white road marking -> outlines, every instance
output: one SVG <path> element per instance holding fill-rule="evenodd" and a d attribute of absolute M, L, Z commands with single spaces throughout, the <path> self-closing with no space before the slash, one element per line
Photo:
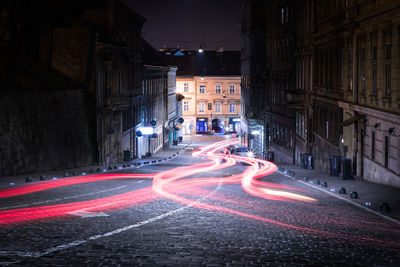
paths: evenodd
<path fill-rule="evenodd" d="M 82 218 L 103 217 L 108 216 L 110 216 L 109 215 L 103 212 L 93 212 L 87 211 L 93 208 L 96 208 L 108 206 L 118 203 L 119 202 L 111 202 L 103 205 L 96 205 L 98 206 L 82 209 L 77 210 L 70 212 L 66 213 L 69 214 L 81 217 Z"/>
<path fill-rule="evenodd" d="M 221 181 L 216 188 L 211 192 L 205 196 L 194 201 L 189 204 L 182 207 L 162 214 L 157 216 L 137 223 L 120 228 L 114 230 L 109 232 L 88 237 L 88 238 L 80 240 L 76 240 L 72 242 L 47 249 L 41 252 L 34 252 L 4 251 L 0 251 L 0 256 L 14 256 L 27 257 L 38 258 L 51 253 L 58 251 L 63 250 L 81 245 L 87 243 L 91 241 L 121 233 L 159 220 L 183 211 L 193 206 L 194 205 L 203 201 L 217 192 L 222 186 Z M 0 262 L 0 264 L 6 265 L 6 262 Z M 8 263 L 10 264 L 17 263 L 17 262 Z"/>
<path fill-rule="evenodd" d="M 83 210 L 78 210 L 80 211 L 69 212 L 68 214 L 74 215 L 82 218 L 86 218 L 101 217 L 105 217 L 109 216 L 109 215 L 103 212 L 91 212 Z"/>
<path fill-rule="evenodd" d="M 85 194 L 78 195 L 66 197 L 53 199 L 39 202 L 27 203 L 28 204 L 17 205 L 13 206 L 5 207 L 0 208 L 0 210 L 14 209 L 17 208 L 30 206 L 40 204 L 52 202 L 55 202 L 70 199 L 77 198 L 79 197 L 92 195 L 106 192 L 121 189 L 127 186 L 121 186 L 119 187 L 113 188 L 95 192 L 93 192 Z"/>
<path fill-rule="evenodd" d="M 351 204 L 367 211 L 374 214 L 384 218 L 390 221 L 400 225 L 400 221 L 382 214 L 366 207 L 358 203 L 345 198 L 341 196 L 330 192 L 325 190 L 324 189 L 305 182 L 300 180 L 296 180 L 299 182 L 319 190 L 337 198 L 347 202 Z M 286 174 L 279 171 L 276 171 L 279 173 L 285 176 L 294 180 L 296 179 Z"/>

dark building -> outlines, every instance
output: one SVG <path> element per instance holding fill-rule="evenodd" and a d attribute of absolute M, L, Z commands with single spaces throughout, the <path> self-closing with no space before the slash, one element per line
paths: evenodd
<path fill-rule="evenodd" d="M 264 117 L 256 115 L 264 126 L 266 141 L 263 150 L 272 149 L 275 162 L 294 162 L 300 165 L 305 154 L 311 155 L 314 167 L 326 171 L 330 170 L 330 157 L 335 156 L 345 158 L 351 173 L 366 180 L 400 187 L 399 155 L 400 143 L 396 130 L 400 122 L 399 101 L 399 33 L 400 1 L 318 1 L 314 0 L 296 1 L 266 1 L 250 0 L 243 6 L 242 31 L 242 83 L 244 107 L 243 116 L 248 117 L 253 114 L 247 107 L 257 107 L 257 99 L 264 103 Z M 258 21 L 258 28 L 265 28 L 265 37 L 255 33 L 254 27 L 249 26 L 249 18 L 259 18 L 262 12 L 252 6 L 262 6 L 263 1 L 265 5 L 263 24 Z M 250 59 L 264 58 L 263 72 L 252 70 L 252 66 L 257 66 L 257 59 L 251 63 Z M 258 79 L 265 83 L 266 92 L 255 90 Z M 265 50 L 255 48 L 257 43 L 265 42 Z M 254 140 L 254 136 L 249 132 L 249 138 Z"/>
<path fill-rule="evenodd" d="M 123 132 L 135 124 L 134 118 L 140 111 L 142 89 L 141 30 L 144 19 L 118 1 L 94 1 L 90 0 L 78 1 L 2 1 L 0 5 L 0 75 L 2 100 L 0 125 L 4 125 L 0 130 L 1 143 L 6 145 L 1 151 L 1 175 L 7 175 L 52 169 L 65 169 L 99 163 L 110 163 L 122 160 L 124 150 L 128 150 L 134 156 L 134 130 L 130 134 L 130 141 L 125 145 L 122 139 Z"/>
<path fill-rule="evenodd" d="M 266 49 L 266 32 L 265 30 L 267 17 L 266 13 L 268 9 L 262 0 L 247 1 L 242 8 L 241 31 L 241 75 L 242 79 L 241 84 L 241 111 L 242 109 L 240 139 L 241 144 L 249 146 L 257 156 L 263 157 L 266 151 L 267 141 L 265 131 L 268 126 L 266 123 L 266 113 L 271 110 L 268 78 L 270 71 L 269 67 L 266 63 L 269 58 L 269 54 Z"/>
<path fill-rule="evenodd" d="M 287 1 L 272 1 L 267 9 L 266 32 L 266 40 L 268 40 L 268 49 L 270 56 L 267 63 L 270 70 L 268 79 L 271 96 L 270 101 L 271 108 L 267 113 L 267 122 L 268 124 L 267 131 L 270 137 L 269 148 L 275 151 L 275 160 L 279 162 L 288 163 L 292 163 L 294 159 L 295 141 L 295 107 L 293 102 L 288 102 L 287 96 L 296 91 L 295 82 L 295 60 L 294 55 L 296 43 L 296 22 L 297 8 L 296 4 L 300 1 L 285 0 Z"/>

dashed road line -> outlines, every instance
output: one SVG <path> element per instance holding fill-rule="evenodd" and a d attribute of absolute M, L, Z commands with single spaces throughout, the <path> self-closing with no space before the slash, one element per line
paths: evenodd
<path fill-rule="evenodd" d="M 214 194 L 222 187 L 221 181 L 216 188 L 211 192 L 205 196 L 194 201 L 180 208 L 176 209 L 137 223 L 120 228 L 114 230 L 109 232 L 88 237 L 88 238 L 80 240 L 76 240 L 66 244 L 59 245 L 55 247 L 49 248 L 41 252 L 34 252 L 4 251 L 0 251 L 0 256 L 16 256 L 23 257 L 38 258 L 52 253 L 81 245 L 97 239 L 108 237 L 117 234 L 154 222 L 183 211 L 189 208 L 198 203 L 200 203 Z M 8 262 L 0 262 L 1 265 L 5 265 L 14 264 L 22 261 L 21 259 L 20 261 Z"/>

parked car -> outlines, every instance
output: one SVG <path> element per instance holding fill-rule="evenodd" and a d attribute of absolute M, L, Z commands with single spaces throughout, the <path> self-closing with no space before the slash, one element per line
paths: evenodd
<path fill-rule="evenodd" d="M 255 157 L 254 153 L 251 151 L 246 147 L 238 147 L 230 149 L 229 153 L 233 155 L 245 156 L 253 158 Z"/>

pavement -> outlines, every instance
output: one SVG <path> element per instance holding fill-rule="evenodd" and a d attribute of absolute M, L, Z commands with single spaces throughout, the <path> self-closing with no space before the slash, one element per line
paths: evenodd
<path fill-rule="evenodd" d="M 141 166 L 154 164 L 167 161 L 177 156 L 186 148 L 187 148 L 190 142 L 183 141 L 177 145 L 172 146 L 165 150 L 161 150 L 149 157 L 144 158 L 127 162 L 121 162 L 108 165 L 95 165 L 72 169 L 48 171 L 12 176 L 0 177 L 0 188 L 8 188 L 14 186 L 22 185 L 43 180 L 51 180 L 60 179 L 65 177 L 103 173 L 114 172 L 123 169 L 136 168 Z M 31 182 L 27 182 L 28 177 L 31 177 Z"/>
<path fill-rule="evenodd" d="M 309 170 L 293 164 L 278 164 L 278 172 L 279 172 L 289 178 L 297 180 L 299 182 L 320 190 L 335 197 L 376 214 L 387 219 L 400 224 L 400 188 L 391 187 L 362 180 L 359 176 L 352 179 L 345 179 L 341 176 L 330 176 L 330 174 L 315 169 Z M 345 191 L 339 192 L 343 187 Z M 358 198 L 351 198 L 355 196 L 356 194 Z"/>
<path fill-rule="evenodd" d="M 279 168 L 278 172 L 291 179 L 295 179 L 299 182 L 318 189 L 330 195 L 369 211 L 394 222 L 400 224 L 400 188 L 396 188 L 364 181 L 358 177 L 354 177 L 354 179 L 344 179 L 340 176 L 333 176 L 315 169 L 309 170 L 293 164 L 277 164 Z M 79 168 L 64 170 L 60 170 L 6 177 L 0 177 L 0 188 L 7 188 L 14 186 L 27 184 L 26 177 L 31 177 L 33 182 L 37 182 L 43 179 L 47 180 L 64 178 L 67 173 L 67 177 L 72 176 L 118 171 L 118 169 L 123 169 L 136 168 L 141 166 L 155 164 L 167 161 L 177 156 L 191 144 L 191 138 L 184 138 L 182 142 L 165 150 L 161 150 L 149 157 L 131 161 L 132 162 L 121 162 L 117 164 L 107 165 L 96 165 Z M 345 189 L 345 193 L 339 191 L 343 188 Z M 351 198 L 355 196 L 356 194 L 358 198 Z"/>

